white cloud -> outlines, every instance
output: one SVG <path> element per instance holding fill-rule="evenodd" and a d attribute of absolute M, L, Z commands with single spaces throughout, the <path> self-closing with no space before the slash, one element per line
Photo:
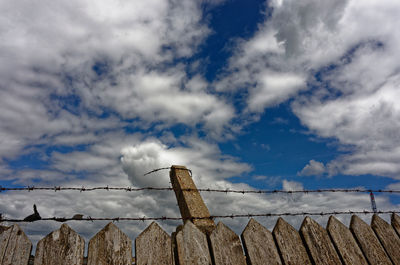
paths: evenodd
<path fill-rule="evenodd" d="M 129 147 L 125 147 L 122 151 L 122 157 L 121 159 L 124 170 L 128 175 L 134 184 L 142 187 L 147 186 L 167 186 L 170 179 L 160 176 L 165 175 L 164 172 L 155 173 L 150 175 L 143 176 L 145 173 L 157 168 L 168 167 L 172 165 L 183 165 L 190 169 L 194 172 L 193 177 L 199 186 L 209 187 L 211 186 L 218 187 L 222 182 L 221 181 L 230 177 L 238 176 L 251 169 L 247 164 L 241 163 L 232 158 L 223 156 L 215 145 L 195 139 L 189 139 L 187 147 L 177 147 L 169 148 L 161 143 L 157 140 L 150 140 L 146 142 Z"/>
<path fill-rule="evenodd" d="M 0 56 L 2 60 L 0 67 L 0 126 L 2 146 L 0 156 L 11 158 L 19 155 L 23 148 L 32 144 L 38 144 L 40 140 L 47 144 L 56 135 L 61 143 L 73 145 L 86 141 L 93 142 L 93 137 L 98 131 L 110 128 L 119 129 L 125 125 L 120 119 L 137 119 L 137 126 L 146 126 L 151 123 L 164 123 L 166 127 L 180 122 L 192 126 L 201 124 L 204 130 L 210 131 L 210 137 L 221 137 L 234 114 L 233 108 L 222 99 L 206 91 L 207 83 L 197 76 L 190 80 L 186 75 L 184 66 L 169 66 L 173 60 L 192 55 L 211 30 L 202 21 L 202 10 L 199 1 L 173 1 L 161 0 L 120 2 L 110 1 L 69 1 L 59 0 L 51 4 L 41 0 L 34 3 L 24 1 L 0 2 L 0 11 L 3 15 L 0 19 Z M 109 117 L 95 118 L 109 112 Z"/>
<path fill-rule="evenodd" d="M 400 35 L 395 33 L 400 26 L 400 21 L 397 15 L 400 11 L 399 1 L 387 0 L 378 2 L 371 0 L 361 2 L 352 0 L 333 1 L 288 1 L 273 1 L 268 4 L 273 8 L 271 17 L 266 20 L 251 39 L 239 41 L 233 57 L 231 58 L 226 72 L 216 84 L 217 90 L 242 93 L 243 88 L 247 90 L 247 104 L 244 118 L 250 114 L 261 113 L 267 108 L 291 100 L 294 113 L 298 116 L 302 124 L 318 136 L 336 139 L 348 152 L 326 165 L 331 176 L 340 173 L 353 175 L 366 174 L 382 175 L 397 178 L 400 172 L 399 164 L 399 141 L 398 136 L 400 115 L 399 104 L 400 69 L 399 58 Z"/>
<path fill-rule="evenodd" d="M 248 103 L 248 107 L 250 111 L 256 111 L 261 112 L 264 108 L 273 106 L 285 101 L 289 98 L 297 93 L 300 89 L 305 87 L 305 79 L 298 75 L 291 73 L 280 73 L 268 71 L 261 73 L 258 77 L 259 82 L 256 86 L 254 90 L 249 96 Z"/>
<path fill-rule="evenodd" d="M 294 181 L 291 181 L 283 180 L 282 184 L 283 188 L 283 190 L 288 191 L 300 190 L 304 190 L 302 183 Z"/>
<path fill-rule="evenodd" d="M 299 176 L 320 176 L 324 174 L 326 170 L 326 169 L 323 163 L 314 160 L 310 160 L 308 164 L 299 172 L 298 173 Z"/>
<path fill-rule="evenodd" d="M 396 103 L 400 98 L 398 91 L 399 82 L 398 77 L 388 79 L 383 85 L 379 87 L 373 92 L 362 95 L 357 91 L 352 95 L 330 100 L 320 100 L 316 97 L 305 103 L 297 103 L 293 104 L 295 112 L 307 127 L 324 137 L 334 137 L 340 140 L 341 143 L 352 146 L 352 153 L 340 157 L 328 165 L 332 174 L 339 172 L 352 175 L 365 174 L 373 174 L 389 176 L 396 178 L 400 170 L 398 163 L 400 156 L 398 143 L 399 139 L 397 132 L 400 128 L 400 111 Z"/>

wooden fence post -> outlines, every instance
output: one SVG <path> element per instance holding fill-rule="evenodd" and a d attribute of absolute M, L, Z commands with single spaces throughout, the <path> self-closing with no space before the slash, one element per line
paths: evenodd
<path fill-rule="evenodd" d="M 210 218 L 210 214 L 198 190 L 191 177 L 187 168 L 183 166 L 177 166 L 175 165 L 171 167 L 170 174 L 171 183 L 175 193 L 183 221 L 190 220 L 201 230 L 209 234 L 215 227 L 214 221 Z M 202 219 L 197 219 L 194 217 L 199 217 Z"/>

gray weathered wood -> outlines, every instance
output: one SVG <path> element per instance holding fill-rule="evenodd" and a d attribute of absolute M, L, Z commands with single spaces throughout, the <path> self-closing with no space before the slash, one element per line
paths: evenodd
<path fill-rule="evenodd" d="M 132 260 L 132 242 L 117 226 L 110 222 L 89 241 L 88 254 L 88 265 L 110 265 L 131 264 Z"/>
<path fill-rule="evenodd" d="M 281 265 L 282 263 L 276 246 L 271 232 L 252 218 L 248 223 L 241 236 L 247 259 L 249 265 Z"/>
<path fill-rule="evenodd" d="M 340 259 L 332 243 L 326 230 L 314 220 L 307 216 L 304 220 L 300 228 L 300 232 L 306 243 L 312 259 L 314 260 L 315 264 L 319 264 L 334 265 L 341 264 Z"/>
<path fill-rule="evenodd" d="M 337 219 L 333 216 L 330 216 L 327 227 L 327 230 L 329 233 L 335 246 L 345 265 L 369 265 L 363 254 L 352 234 L 350 230 L 343 224 Z"/>
<path fill-rule="evenodd" d="M 8 226 L 1 226 L 0 224 L 0 233 L 1 233 L 9 228 Z"/>
<path fill-rule="evenodd" d="M 376 214 L 374 214 L 372 219 L 371 226 L 375 232 L 390 258 L 395 265 L 400 265 L 400 240 L 392 226 L 385 221 Z"/>
<path fill-rule="evenodd" d="M 21 229 L 18 225 L 14 225 L 4 230 L 0 235 L 0 265 L 27 265 L 32 248 L 32 244 L 26 235 Z"/>
<path fill-rule="evenodd" d="M 350 225 L 350 229 L 355 237 L 365 256 L 371 265 L 389 265 L 393 263 L 390 260 L 371 227 L 357 216 L 353 214 Z"/>
<path fill-rule="evenodd" d="M 210 253 L 208 246 L 206 235 L 201 231 L 190 221 L 186 221 L 182 229 L 177 232 L 176 236 L 176 240 L 178 259 L 180 265 L 190 265 L 194 264 L 199 265 L 211 265 L 212 263 Z"/>
<path fill-rule="evenodd" d="M 209 234 L 215 227 L 214 221 L 210 218 L 210 214 L 208 209 L 205 204 L 192 178 L 189 174 L 189 172 L 187 168 L 183 166 L 177 166 L 175 165 L 171 167 L 170 178 L 177 200 L 181 215 L 184 221 L 190 220 L 201 230 Z M 201 219 L 197 219 L 192 217 L 201 217 Z"/>
<path fill-rule="evenodd" d="M 391 217 L 391 223 L 393 227 L 399 236 L 400 238 L 400 218 L 397 214 L 393 213 Z"/>
<path fill-rule="evenodd" d="M 212 251 L 214 257 L 215 265 L 246 265 L 246 263 L 241 243 L 239 237 L 229 228 L 221 222 L 219 222 L 216 228 L 210 235 L 210 239 Z"/>
<path fill-rule="evenodd" d="M 300 236 L 296 229 L 289 224 L 281 218 L 278 218 L 277 222 L 273 230 L 273 234 L 275 238 L 282 257 L 283 261 L 285 265 L 311 265 L 311 262 L 307 254 L 306 248 L 303 244 Z"/>
<path fill-rule="evenodd" d="M 173 265 L 171 246 L 171 237 L 155 222 L 153 222 L 137 237 L 135 241 L 136 257 L 136 265 Z"/>
<path fill-rule="evenodd" d="M 62 224 L 62 226 L 57 230 L 49 234 L 38 242 L 36 250 L 34 264 L 37 265 L 50 265 L 73 264 L 79 265 L 83 264 L 84 247 L 85 247 L 84 239 L 73 230 L 66 224 Z"/>

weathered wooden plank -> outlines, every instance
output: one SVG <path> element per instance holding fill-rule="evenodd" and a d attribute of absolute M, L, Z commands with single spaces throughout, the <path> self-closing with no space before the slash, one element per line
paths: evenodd
<path fill-rule="evenodd" d="M 296 229 L 281 218 L 278 218 L 277 222 L 273 230 L 273 234 L 285 265 L 311 265 L 311 262 L 307 254 L 306 248 L 303 244 L 300 236 Z"/>
<path fill-rule="evenodd" d="M 302 226 L 301 224 L 300 232 L 306 243 L 310 254 L 315 264 L 320 264 L 333 265 L 342 264 L 333 244 L 330 239 L 328 234 L 326 230 L 314 220 L 307 216 L 303 221 Z"/>
<path fill-rule="evenodd" d="M 180 265 L 190 265 L 194 264 L 199 265 L 211 265 L 212 263 L 210 253 L 208 246 L 206 235 L 201 231 L 190 221 L 186 221 L 182 229 L 177 232 L 176 236 L 176 240 L 178 259 Z"/>
<path fill-rule="evenodd" d="M 110 265 L 131 264 L 132 260 L 132 242 L 117 226 L 110 222 L 89 241 L 88 254 L 88 265 Z"/>
<path fill-rule="evenodd" d="M 210 239 L 212 251 L 215 263 L 215 265 L 246 265 L 244 254 L 240 240 L 238 236 L 229 228 L 221 222 L 219 222 L 216 228 L 210 235 Z"/>
<path fill-rule="evenodd" d="M 192 178 L 189 174 L 189 172 L 187 168 L 183 166 L 177 166 L 175 165 L 171 167 L 170 178 L 177 200 L 181 215 L 184 221 L 190 220 L 201 230 L 209 234 L 215 227 L 214 221 L 210 218 L 210 214 L 208 209 L 205 204 Z M 201 219 L 197 219 L 192 217 L 201 217 Z"/>
<path fill-rule="evenodd" d="M 252 218 L 251 218 L 243 232 L 241 236 L 243 244 L 247 259 L 249 265 L 281 265 L 282 263 L 276 246 L 271 232 L 259 223 Z"/>
<path fill-rule="evenodd" d="M 400 238 L 400 218 L 397 214 L 393 213 L 391 217 L 391 223 L 393 227 L 399 236 Z"/>
<path fill-rule="evenodd" d="M 371 227 L 357 216 L 353 214 L 350 225 L 350 229 L 355 237 L 365 256 L 371 265 L 389 265 L 393 263 L 390 260 Z"/>
<path fill-rule="evenodd" d="M 372 218 L 371 227 L 375 232 L 390 258 L 395 265 L 400 265 L 400 240 L 392 226 L 385 221 L 376 214 L 374 214 Z"/>
<path fill-rule="evenodd" d="M 4 230 L 0 235 L 0 265 L 27 265 L 28 263 L 32 247 L 32 244 L 26 235 L 17 224 L 12 226 Z"/>
<path fill-rule="evenodd" d="M 152 222 L 135 240 L 136 258 L 136 265 L 172 265 L 173 263 L 172 257 L 171 242 L 171 238 L 156 222 Z"/>
<path fill-rule="evenodd" d="M 73 264 L 79 265 L 83 264 L 84 247 L 85 247 L 84 239 L 73 230 L 66 224 L 62 224 L 62 226 L 57 230 L 49 234 L 38 242 L 36 250 L 34 264 L 37 265 L 50 265 Z"/>
<path fill-rule="evenodd" d="M 368 265 L 368 263 L 351 232 L 348 228 L 337 219 L 333 216 L 330 216 L 327 227 L 327 230 L 329 233 L 335 246 L 345 265 Z"/>

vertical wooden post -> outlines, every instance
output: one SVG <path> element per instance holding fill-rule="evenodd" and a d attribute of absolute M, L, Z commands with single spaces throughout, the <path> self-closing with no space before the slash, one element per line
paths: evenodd
<path fill-rule="evenodd" d="M 185 222 L 186 220 L 190 220 L 201 230 L 209 234 L 215 227 L 215 224 L 213 220 L 209 218 L 210 214 L 202 198 L 189 173 L 189 170 L 184 166 L 180 166 L 172 165 L 170 172 L 170 177 L 171 181 L 177 200 L 181 214 L 181 215 Z M 196 219 L 197 216 L 203 219 Z"/>

